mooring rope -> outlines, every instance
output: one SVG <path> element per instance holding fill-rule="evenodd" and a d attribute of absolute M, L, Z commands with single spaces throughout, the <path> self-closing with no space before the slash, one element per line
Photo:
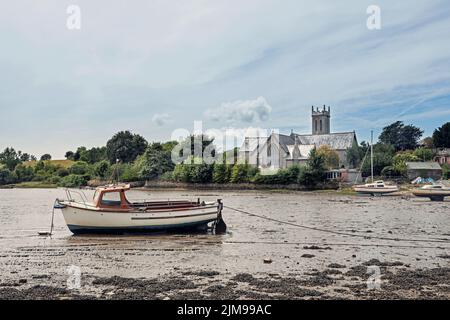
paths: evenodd
<path fill-rule="evenodd" d="M 375 236 L 364 235 L 332 230 L 315 227 L 297 224 L 295 223 L 284 221 L 252 213 L 239 209 L 230 207 L 224 205 L 225 208 L 236 211 L 237 212 L 267 220 L 300 228 L 329 233 L 346 236 L 363 238 L 366 239 L 373 239 L 393 241 L 419 242 L 440 243 L 450 243 L 450 240 L 446 239 L 440 240 L 416 239 L 395 238 L 391 237 Z"/>

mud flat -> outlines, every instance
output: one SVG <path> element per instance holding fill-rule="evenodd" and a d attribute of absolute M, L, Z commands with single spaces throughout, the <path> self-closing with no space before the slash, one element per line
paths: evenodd
<path fill-rule="evenodd" d="M 450 299 L 450 202 L 432 202 L 422 199 L 395 197 L 372 198 L 334 193 L 246 191 L 233 192 L 199 191 L 134 191 L 131 196 L 136 199 L 200 198 L 208 200 L 222 198 L 227 206 L 290 223 L 289 225 L 250 216 L 228 209 L 223 210 L 229 231 L 225 235 L 203 234 L 158 234 L 134 236 L 72 236 L 58 211 L 55 221 L 55 232 L 52 238 L 38 236 L 36 232 L 49 229 L 52 200 L 65 194 L 62 190 L 13 190 L 0 190 L 0 299 Z M 72 288 L 74 267 L 80 271 L 80 288 Z"/>

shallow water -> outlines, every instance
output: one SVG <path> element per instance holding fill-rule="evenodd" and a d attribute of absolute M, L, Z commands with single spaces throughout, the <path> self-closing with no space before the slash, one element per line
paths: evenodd
<path fill-rule="evenodd" d="M 38 236 L 38 232 L 50 230 L 53 199 L 65 197 L 62 189 L 12 189 L 0 191 L 0 274 L 3 281 L 49 275 L 54 282 L 67 277 L 67 268 L 71 265 L 79 266 L 84 275 L 98 276 L 151 277 L 191 270 L 214 270 L 231 275 L 243 272 L 255 274 L 299 274 L 312 269 L 324 269 L 329 263 L 339 263 L 349 267 L 371 259 L 383 261 L 400 261 L 414 268 L 448 267 L 448 258 L 444 257 L 450 253 L 450 201 L 436 202 L 415 198 L 406 199 L 398 196 L 370 197 L 341 195 L 333 192 L 201 191 L 130 191 L 128 197 L 132 199 L 169 199 L 180 198 L 212 200 L 222 198 L 226 206 L 292 223 L 364 236 L 379 236 L 423 241 L 396 241 L 347 236 L 297 227 L 246 215 L 224 208 L 223 215 L 229 229 L 226 235 L 202 234 L 162 234 L 131 236 L 73 236 L 67 228 L 59 209 L 55 213 L 53 238 Z M 310 245 L 320 246 L 315 250 L 303 248 Z M 304 258 L 303 254 L 313 254 L 313 258 Z M 93 197 L 91 191 L 84 191 L 89 198 Z M 264 263 L 263 259 L 270 259 L 273 263 Z"/>

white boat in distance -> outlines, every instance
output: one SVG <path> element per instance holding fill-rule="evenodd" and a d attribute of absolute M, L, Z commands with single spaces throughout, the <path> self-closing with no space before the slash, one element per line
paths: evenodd
<path fill-rule="evenodd" d="M 374 195 L 378 194 L 380 194 L 378 195 L 391 193 L 399 191 L 399 190 L 398 186 L 394 185 L 389 185 L 385 184 L 385 182 L 381 180 L 372 183 L 368 183 L 363 185 L 357 185 L 353 186 L 354 191 L 361 193 Z"/>
<path fill-rule="evenodd" d="M 450 197 L 450 187 L 440 184 L 435 184 L 431 185 L 425 185 L 420 188 L 412 190 L 412 194 L 418 197 L 427 197 L 431 199 L 429 200 L 436 201 L 444 201 L 445 196 L 446 197 Z"/>
<path fill-rule="evenodd" d="M 81 201 L 72 200 L 71 191 L 66 189 L 67 200 L 56 199 L 54 207 L 61 210 L 67 225 L 71 232 L 75 234 L 86 233 L 118 233 L 160 231 L 183 229 L 205 229 L 210 222 L 214 222 L 217 232 L 223 232 L 226 228 L 221 215 L 223 205 L 220 199 L 214 202 L 187 201 L 171 201 L 129 202 L 124 193 L 130 189 L 130 185 L 117 185 L 97 188 L 91 203 L 85 198 Z"/>

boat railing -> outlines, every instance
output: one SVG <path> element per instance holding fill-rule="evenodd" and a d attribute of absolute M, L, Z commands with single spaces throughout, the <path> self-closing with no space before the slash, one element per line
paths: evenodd
<path fill-rule="evenodd" d="M 86 206 L 88 202 L 89 204 L 89 200 L 88 200 L 86 195 L 81 191 L 73 190 L 66 188 L 65 190 L 67 198 L 70 201 L 74 201 L 75 199 L 73 198 L 72 193 L 78 195 L 85 206 Z"/>
<path fill-rule="evenodd" d="M 171 198 L 169 199 L 165 198 L 139 199 L 131 198 L 133 199 L 127 199 L 130 203 L 135 204 L 146 204 L 149 206 L 155 203 L 156 202 L 160 202 L 161 204 L 174 205 L 181 202 L 188 202 L 201 204 L 200 198 L 191 199 L 183 198 Z"/>

